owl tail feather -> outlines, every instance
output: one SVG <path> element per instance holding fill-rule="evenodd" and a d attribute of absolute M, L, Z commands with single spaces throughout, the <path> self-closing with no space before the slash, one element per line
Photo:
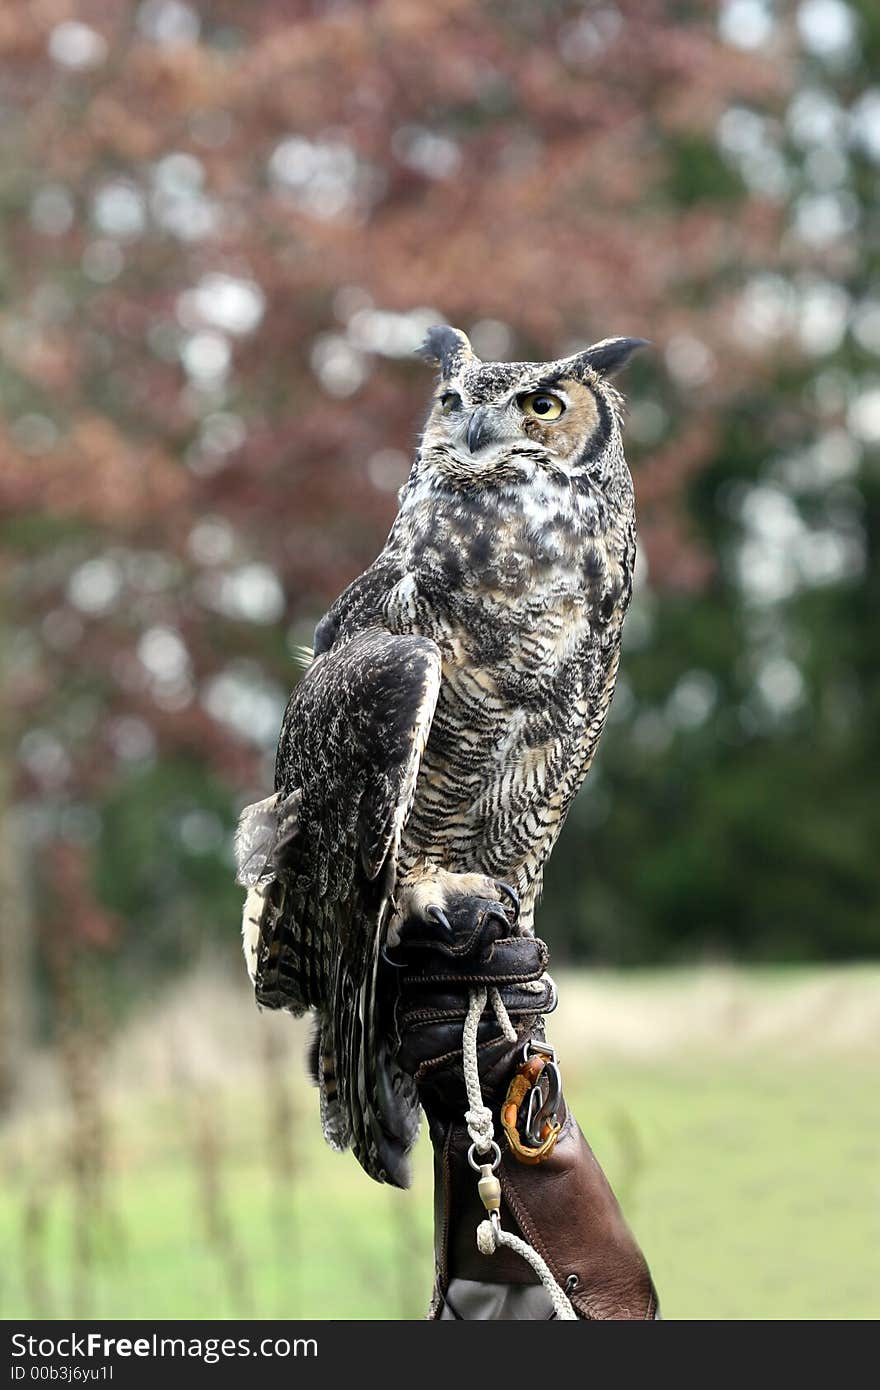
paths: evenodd
<path fill-rule="evenodd" d="M 324 1019 L 321 1028 L 322 1057 L 328 1053 L 328 1038 L 332 1037 L 332 1071 L 336 1084 L 335 1094 L 328 1094 L 326 1083 L 320 1083 L 324 1135 L 333 1147 L 351 1147 L 362 1167 L 375 1180 L 405 1189 L 412 1183 L 409 1156 L 417 1137 L 419 1125 L 418 1098 L 413 1080 L 400 1069 L 386 1040 L 387 1032 L 376 1024 L 377 999 L 375 966 L 358 989 L 343 971 L 338 978 L 332 1022 Z"/>
<path fill-rule="evenodd" d="M 319 1095 L 321 1125 L 326 1142 L 337 1152 L 345 1151 L 350 1145 L 350 1126 L 340 1103 L 335 1051 L 332 1040 L 332 1026 L 328 1020 L 317 1024 L 311 1050 L 310 1067 Z"/>

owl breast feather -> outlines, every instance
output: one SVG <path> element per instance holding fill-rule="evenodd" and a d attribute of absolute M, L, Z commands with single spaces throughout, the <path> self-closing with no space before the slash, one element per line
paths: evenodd
<path fill-rule="evenodd" d="M 572 498 L 571 489 L 545 489 L 524 506 L 522 497 L 438 504 L 398 518 L 399 576 L 386 597 L 385 620 L 393 631 L 418 632 L 435 640 L 443 661 L 440 693 L 416 788 L 415 800 L 401 843 L 401 868 L 427 858 L 454 872 L 479 871 L 516 882 L 528 905 L 574 794 L 587 771 L 610 701 L 616 670 L 621 624 L 631 585 L 626 568 L 626 538 L 607 508 Z"/>

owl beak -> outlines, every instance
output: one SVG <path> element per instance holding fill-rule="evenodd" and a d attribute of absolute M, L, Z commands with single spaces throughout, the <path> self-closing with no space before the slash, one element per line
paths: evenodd
<path fill-rule="evenodd" d="M 492 442 L 498 442 L 499 436 L 497 422 L 492 411 L 485 407 L 478 407 L 472 414 L 468 423 L 466 438 L 469 451 L 473 454 Z"/>

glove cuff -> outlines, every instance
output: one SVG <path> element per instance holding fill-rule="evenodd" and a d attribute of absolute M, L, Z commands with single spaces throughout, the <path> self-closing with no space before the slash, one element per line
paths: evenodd
<path fill-rule="evenodd" d="M 590 1320 L 654 1320 L 659 1316 L 657 1298 L 646 1261 L 628 1226 L 606 1178 L 573 1117 L 567 1113 L 554 1152 L 536 1168 L 520 1164 L 509 1151 L 504 1151 L 497 1173 L 502 1188 L 501 1225 L 523 1236 L 543 1257 L 557 1282 L 565 1289 L 579 1317 Z M 493 1286 L 528 1286 L 538 1283 L 532 1268 L 514 1252 L 503 1247 L 486 1256 L 477 1249 L 475 1231 L 485 1215 L 477 1195 L 475 1176 L 466 1159 L 471 1140 L 463 1123 L 431 1125 L 435 1157 L 435 1245 L 436 1283 L 430 1318 L 498 1316 L 490 1310 Z"/>

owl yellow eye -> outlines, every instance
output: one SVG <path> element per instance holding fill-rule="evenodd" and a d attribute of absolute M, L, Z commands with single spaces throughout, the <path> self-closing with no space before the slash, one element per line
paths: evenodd
<path fill-rule="evenodd" d="M 455 392 L 444 392 L 439 399 L 441 409 L 444 414 L 449 414 L 459 409 L 462 403 L 460 395 Z"/>
<path fill-rule="evenodd" d="M 563 401 L 557 396 L 548 392 L 533 392 L 519 398 L 519 405 L 524 414 L 543 420 L 556 420 L 564 413 L 566 407 Z"/>

